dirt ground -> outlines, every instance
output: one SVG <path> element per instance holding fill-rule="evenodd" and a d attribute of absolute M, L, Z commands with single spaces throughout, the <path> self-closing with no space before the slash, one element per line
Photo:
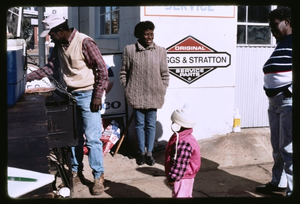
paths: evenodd
<path fill-rule="evenodd" d="M 256 186 L 267 183 L 271 180 L 272 158 L 272 153 L 269 138 L 269 128 L 256 128 L 254 129 L 244 129 L 239 133 L 232 133 L 225 135 L 217 136 L 213 138 L 198 141 L 201 149 L 201 168 L 195 179 L 193 194 L 193 198 L 218 198 L 223 197 L 234 198 L 238 197 L 245 198 L 253 198 L 266 197 L 279 198 L 284 196 L 284 193 L 276 193 L 269 195 L 258 194 L 255 190 Z M 88 162 L 88 156 L 84 155 L 84 170 L 85 182 L 75 186 L 71 197 L 76 199 L 89 198 L 142 198 L 171 198 L 172 189 L 166 185 L 166 179 L 164 171 L 164 150 L 163 146 L 153 151 L 153 156 L 156 161 L 155 165 L 149 166 L 145 164 L 140 166 L 136 164 L 135 159 L 122 148 L 120 152 L 114 156 L 108 154 L 104 157 L 105 179 L 105 193 L 95 196 L 90 194 L 93 186 L 93 177 Z M 58 179 L 55 185 L 59 185 L 62 182 Z"/>

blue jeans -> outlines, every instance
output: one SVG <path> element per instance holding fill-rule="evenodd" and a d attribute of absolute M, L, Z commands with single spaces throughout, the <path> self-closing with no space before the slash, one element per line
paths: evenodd
<path fill-rule="evenodd" d="M 71 163 L 72 165 L 72 171 L 77 172 L 81 172 L 83 168 L 83 146 L 84 142 L 83 133 L 86 137 L 86 144 L 89 150 L 88 161 L 95 179 L 99 178 L 102 173 L 104 173 L 103 158 L 103 145 L 100 139 L 102 134 L 101 121 L 101 117 L 100 110 L 97 112 L 91 112 L 90 108 L 90 104 L 92 99 L 92 90 L 84 91 L 72 92 L 77 101 L 76 108 L 76 116 L 78 144 L 76 147 L 71 147 L 72 153 Z"/>
<path fill-rule="evenodd" d="M 157 109 L 134 109 L 136 122 L 135 124 L 135 128 L 138 145 L 138 153 L 140 154 L 144 154 L 145 152 L 145 146 L 147 150 L 147 152 L 152 152 L 153 150 L 154 143 L 156 131 L 156 129 Z"/>
<path fill-rule="evenodd" d="M 273 150 L 273 154 L 274 164 L 272 170 L 272 177 L 271 184 L 280 187 L 287 187 L 287 195 L 291 194 L 293 190 L 293 156 L 292 133 L 292 97 L 285 97 L 282 93 L 269 99 L 269 107 L 268 111 L 270 127 L 271 137 L 271 143 Z"/>

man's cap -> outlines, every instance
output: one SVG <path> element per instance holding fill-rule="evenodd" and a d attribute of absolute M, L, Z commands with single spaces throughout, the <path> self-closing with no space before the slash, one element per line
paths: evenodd
<path fill-rule="evenodd" d="M 44 31 L 41 32 L 40 37 L 44 37 L 48 34 L 51 29 L 65 22 L 66 21 L 63 16 L 62 16 L 58 14 L 53 14 L 51 15 L 42 21 L 42 22 L 44 26 Z"/>

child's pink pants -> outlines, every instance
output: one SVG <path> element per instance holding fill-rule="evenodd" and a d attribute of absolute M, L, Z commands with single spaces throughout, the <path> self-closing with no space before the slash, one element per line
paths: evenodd
<path fill-rule="evenodd" d="M 176 181 L 174 184 L 173 188 L 172 195 L 173 198 L 188 197 L 192 197 L 193 186 L 194 182 L 194 178 L 190 178 L 192 179 L 180 179 L 180 181 Z"/>

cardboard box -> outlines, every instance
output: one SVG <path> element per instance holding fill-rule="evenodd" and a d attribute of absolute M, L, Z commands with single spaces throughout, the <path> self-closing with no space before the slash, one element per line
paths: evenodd
<path fill-rule="evenodd" d="M 114 120 L 111 121 L 111 122 L 106 128 L 102 134 L 101 138 L 100 139 L 103 143 L 103 156 L 105 156 L 111 149 L 116 143 L 119 140 L 120 136 L 120 131 L 119 124 Z"/>
<path fill-rule="evenodd" d="M 107 124 L 107 121 L 103 121 L 103 119 L 101 123 L 102 125 L 102 135 L 100 139 L 102 141 L 103 145 L 103 156 L 105 156 L 117 142 L 120 138 L 120 127 L 118 123 L 114 120 Z M 86 145 L 86 139 L 85 135 L 83 135 L 84 139 L 85 143 L 84 141 L 83 151 L 85 155 L 88 155 L 89 151 L 89 150 Z M 105 127 L 107 128 L 104 128 Z"/>

